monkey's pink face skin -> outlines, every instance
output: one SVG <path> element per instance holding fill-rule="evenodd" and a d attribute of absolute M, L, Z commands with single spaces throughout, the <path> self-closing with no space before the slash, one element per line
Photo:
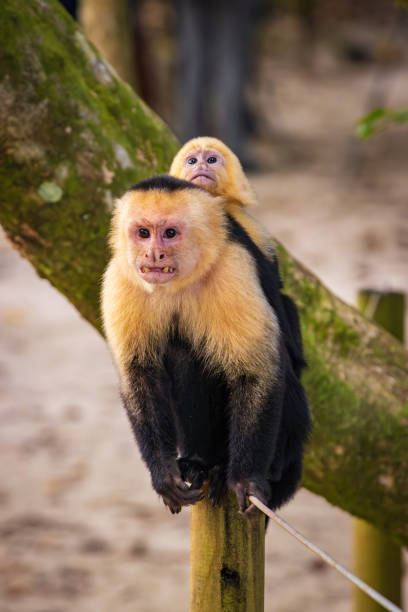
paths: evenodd
<path fill-rule="evenodd" d="M 148 219 L 141 219 L 131 224 L 128 231 L 130 240 L 128 260 L 143 280 L 150 284 L 166 284 L 179 274 L 184 274 L 194 267 L 196 261 L 186 262 L 180 255 L 185 236 L 185 229 L 181 222 L 164 219 L 157 221 L 152 221 Z M 180 266 L 180 260 L 184 262 Z"/>
<path fill-rule="evenodd" d="M 220 169 L 225 167 L 225 159 L 217 150 L 211 149 L 202 150 L 198 149 L 189 152 L 183 162 L 183 178 L 211 191 L 211 187 L 215 187 L 217 182 L 217 173 Z"/>

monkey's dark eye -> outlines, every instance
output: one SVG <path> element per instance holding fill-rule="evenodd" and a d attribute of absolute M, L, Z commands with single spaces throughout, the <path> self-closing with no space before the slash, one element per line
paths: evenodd
<path fill-rule="evenodd" d="M 207 163 L 212 164 L 216 163 L 218 160 L 216 156 L 211 156 L 207 158 Z"/>
<path fill-rule="evenodd" d="M 164 233 L 166 238 L 172 239 L 173 238 L 176 236 L 177 232 L 174 228 L 167 228 Z"/>
<path fill-rule="evenodd" d="M 150 237 L 150 231 L 145 228 L 140 228 L 138 231 L 139 238 L 140 237 L 145 239 Z"/>
<path fill-rule="evenodd" d="M 188 159 L 187 163 L 191 165 L 193 165 L 197 163 L 197 158 L 193 157 L 192 157 Z"/>

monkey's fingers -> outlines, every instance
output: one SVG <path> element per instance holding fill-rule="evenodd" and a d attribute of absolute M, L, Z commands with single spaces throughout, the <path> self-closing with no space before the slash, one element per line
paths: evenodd
<path fill-rule="evenodd" d="M 239 512 L 241 513 L 245 513 L 247 502 L 247 487 L 241 482 L 237 482 L 233 487 L 233 489 L 236 495 L 238 504 Z"/>
<path fill-rule="evenodd" d="M 184 492 L 180 495 L 179 494 L 179 499 L 182 503 L 184 505 L 192 505 L 202 500 L 204 496 L 203 490 L 197 489 L 191 490 L 190 488 L 188 491 Z"/>
<path fill-rule="evenodd" d="M 238 501 L 239 513 L 245 516 L 249 516 L 255 514 L 258 510 L 253 504 L 247 505 L 247 499 L 249 495 L 253 495 L 259 498 L 263 503 L 267 504 L 270 488 L 269 483 L 265 480 L 259 478 L 259 482 L 244 479 L 244 480 L 237 482 L 231 486 L 232 489 L 235 493 Z"/>
<path fill-rule="evenodd" d="M 194 504 L 199 501 L 203 498 L 203 492 L 201 489 L 197 490 L 195 489 L 193 490 L 186 485 L 181 478 L 177 476 L 173 478 L 173 482 L 172 486 L 169 485 L 166 492 L 166 496 L 172 500 L 177 504 L 182 505 L 189 505 Z"/>
<path fill-rule="evenodd" d="M 179 513 L 184 505 L 188 505 L 185 500 L 180 498 L 178 495 L 171 491 L 169 491 L 165 494 L 162 494 L 162 498 L 164 503 L 170 510 L 172 514 Z"/>
<path fill-rule="evenodd" d="M 253 504 L 250 504 L 245 510 L 244 512 L 240 512 L 242 515 L 247 517 L 255 515 L 260 512 L 258 508 Z"/>
<path fill-rule="evenodd" d="M 253 495 L 256 497 L 266 505 L 268 505 L 268 492 L 270 489 L 269 485 L 266 481 L 263 487 L 258 486 L 258 484 L 252 481 L 250 481 L 247 486 L 246 493 L 247 496 Z M 249 517 L 257 514 L 261 511 L 253 504 L 251 503 L 245 510 L 242 514 Z"/>
<path fill-rule="evenodd" d="M 163 501 L 165 505 L 166 506 L 167 506 L 172 514 L 176 514 L 180 512 L 181 510 L 181 506 L 177 504 L 176 504 L 168 498 L 164 496 L 162 496 Z"/>
<path fill-rule="evenodd" d="M 180 490 L 176 487 L 175 482 L 176 476 L 172 476 L 168 478 L 162 487 L 160 493 L 162 497 L 164 502 L 169 508 L 172 514 L 179 513 L 183 505 L 183 501 L 180 499 L 179 492 Z M 183 486 L 185 486 L 183 482 Z"/>
<path fill-rule="evenodd" d="M 203 493 L 201 488 L 195 488 L 192 486 L 189 487 L 181 478 L 176 476 L 174 479 L 174 484 L 176 488 L 177 493 L 184 498 L 189 499 L 202 498 Z"/>

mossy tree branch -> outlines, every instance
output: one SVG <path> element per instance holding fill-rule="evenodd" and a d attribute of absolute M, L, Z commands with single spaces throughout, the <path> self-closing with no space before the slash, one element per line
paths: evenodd
<path fill-rule="evenodd" d="M 55 0 L 4 0 L 2 6 L 0 62 L 0 136 L 1 156 L 0 171 L 1 201 L 0 220 L 9 238 L 36 269 L 64 294 L 95 327 L 100 327 L 98 300 L 100 280 L 107 258 L 106 236 L 113 199 L 130 185 L 145 176 L 166 170 L 178 145 L 168 128 L 117 77 Z M 306 354 L 309 366 L 304 378 L 313 412 L 315 425 L 305 462 L 305 485 L 334 504 L 377 525 L 403 544 L 408 543 L 408 354 L 399 343 L 333 295 L 321 282 L 279 247 L 279 254 L 287 291 L 294 297 L 300 308 Z"/>
<path fill-rule="evenodd" d="M 128 187 L 147 175 L 166 171 L 179 144 L 167 127 L 132 91 L 100 56 L 75 23 L 56 0 L 5 0 L 2 5 L 2 18 L 0 22 L 0 147 L 1 222 L 10 238 L 25 257 L 30 260 L 38 272 L 69 298 L 83 315 L 93 324 L 99 327 L 98 303 L 99 281 L 107 260 L 106 237 L 113 200 Z"/>

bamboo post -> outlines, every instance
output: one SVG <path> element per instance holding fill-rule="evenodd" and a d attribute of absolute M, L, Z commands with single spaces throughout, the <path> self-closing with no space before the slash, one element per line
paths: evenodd
<path fill-rule="evenodd" d="M 249 518 L 239 515 L 235 496 L 231 492 L 221 508 L 213 508 L 207 498 L 192 507 L 191 516 L 190 597 L 190 612 L 263 612 L 264 608 L 265 525 L 265 517 L 260 512 Z"/>
<path fill-rule="evenodd" d="M 354 569 L 355 574 L 397 605 L 401 606 L 401 589 L 402 557 L 400 547 L 392 541 L 381 531 L 361 519 L 353 519 L 353 547 Z M 358 293 L 357 302 L 359 310 L 363 312 L 401 341 L 404 339 L 405 295 L 395 292 L 383 293 L 366 290 Z M 356 587 L 353 594 L 354 612 L 382 612 L 383 608 Z"/>

